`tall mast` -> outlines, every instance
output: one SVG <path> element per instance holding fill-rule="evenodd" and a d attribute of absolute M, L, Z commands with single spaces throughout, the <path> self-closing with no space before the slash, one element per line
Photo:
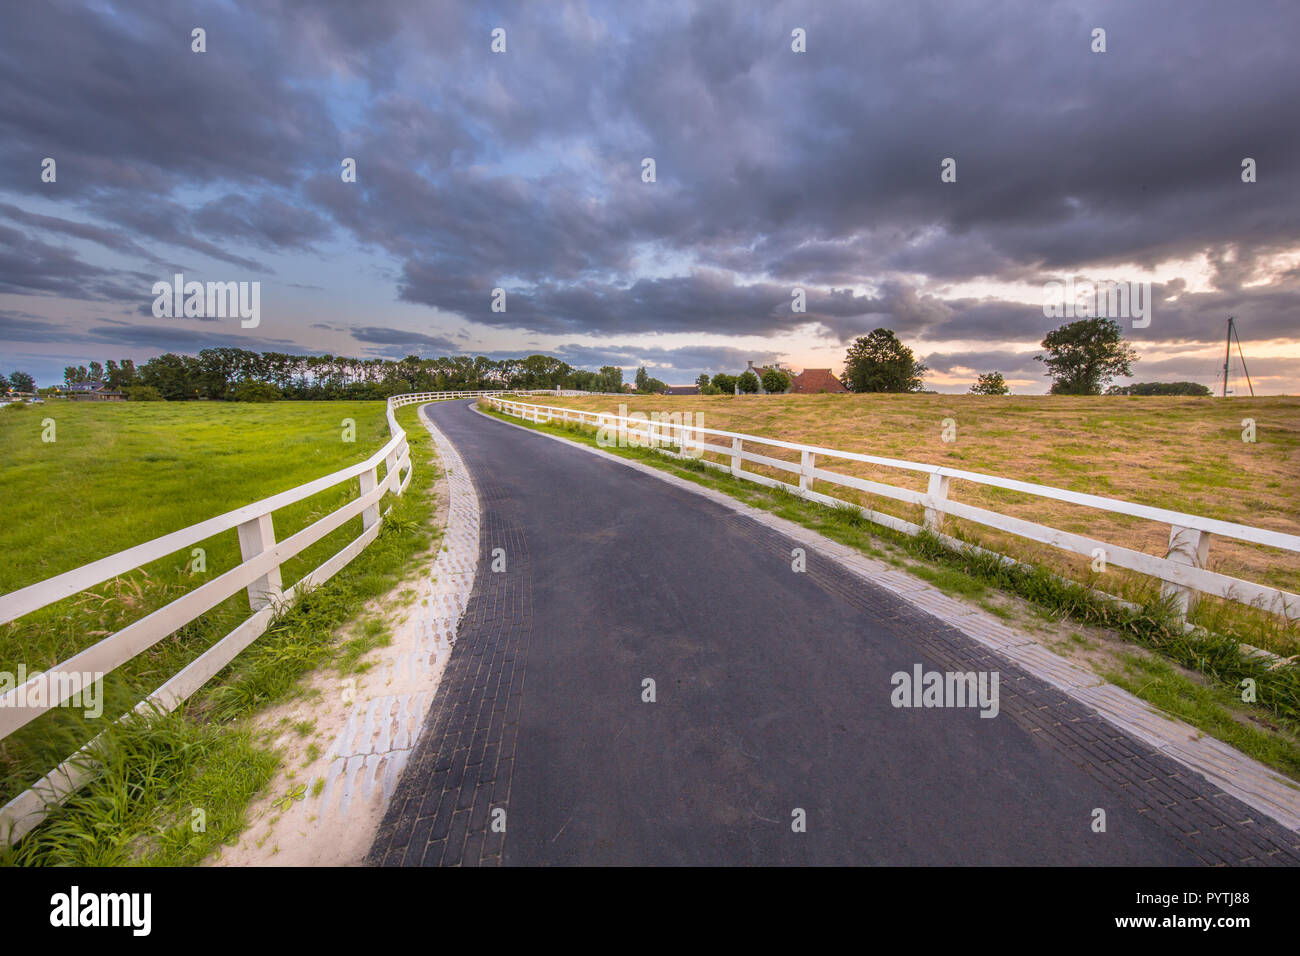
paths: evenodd
<path fill-rule="evenodd" d="M 1227 322 L 1227 340 L 1225 346 L 1225 359 L 1223 369 L 1223 397 L 1227 398 L 1228 392 L 1229 364 L 1230 360 L 1230 352 L 1233 329 L 1233 318 L 1231 315 Z"/>
<path fill-rule="evenodd" d="M 1246 376 L 1251 396 L 1254 397 L 1253 390 L 1253 385 L 1250 379 L 1240 339 L 1239 334 L 1235 328 L 1235 324 L 1230 318 L 1230 327 L 1237 341 L 1239 356 L 1243 366 L 1243 372 Z"/>

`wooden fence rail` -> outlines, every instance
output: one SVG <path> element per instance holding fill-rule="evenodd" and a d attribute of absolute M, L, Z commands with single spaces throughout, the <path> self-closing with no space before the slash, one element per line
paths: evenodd
<path fill-rule="evenodd" d="M 78 687 L 71 681 L 50 681 L 48 674 L 107 674 L 240 591 L 246 590 L 252 615 L 153 692 L 135 708 L 173 710 L 266 631 L 275 614 L 307 590 L 329 580 L 378 536 L 383 518 L 381 503 L 386 494 L 402 495 L 413 473 L 406 433 L 396 422 L 395 410 L 403 405 L 503 394 L 495 391 L 409 393 L 388 399 L 386 411 L 391 437 L 385 445 L 364 461 L 299 486 L 131 548 L 0 597 L 0 625 L 16 619 L 231 529 L 237 530 L 242 563 L 0 696 L 0 741 L 73 695 Z M 89 744 L 0 809 L 0 844 L 16 841 L 44 818 L 49 809 L 83 784 L 89 775 L 84 758 Z M 280 509 L 352 480 L 358 480 L 359 496 L 282 541 L 276 539 L 273 516 Z M 286 590 L 281 579 L 281 565 L 359 515 L 363 532 L 338 552 Z M 28 703 L 37 687 L 52 691 L 40 695 L 37 703 Z"/>

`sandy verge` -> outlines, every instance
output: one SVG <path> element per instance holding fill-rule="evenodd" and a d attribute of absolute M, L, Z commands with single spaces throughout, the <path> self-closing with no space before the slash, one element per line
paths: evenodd
<path fill-rule="evenodd" d="M 437 507 L 435 523 L 445 531 L 433 550 L 421 557 L 418 570 L 384 596 L 367 603 L 357 620 L 381 613 L 391 630 L 391 642 L 364 655 L 365 672 L 346 676 L 325 667 L 303 679 L 304 694 L 258 714 L 253 727 L 273 737 L 272 746 L 282 754 L 282 764 L 270 786 L 249 808 L 249 826 L 234 845 L 223 847 L 205 862 L 217 866 L 300 866 L 361 865 L 433 701 L 472 588 L 478 557 L 478 502 L 471 482 L 452 446 L 420 416 L 433 435 L 442 461 L 442 474 L 435 484 Z M 435 459 L 423 467 L 439 466 Z"/>

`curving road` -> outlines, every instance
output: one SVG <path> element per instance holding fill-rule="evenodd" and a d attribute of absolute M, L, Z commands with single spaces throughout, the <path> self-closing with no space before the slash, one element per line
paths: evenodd
<path fill-rule="evenodd" d="M 457 447 L 475 482 L 483 512 L 479 576 L 436 702 L 376 839 L 369 860 L 383 865 L 710 864 L 1155 864 L 1300 862 L 1300 839 L 1043 683 L 938 620 L 809 551 L 806 574 L 792 572 L 790 540 L 707 499 L 573 446 L 484 417 L 460 401 L 422 409 Z M 970 708 L 894 708 L 891 674 L 923 670 L 1000 672 L 1000 711 L 990 720 Z M 1092 831 L 1095 808 L 1106 810 L 1106 831 Z M 654 680 L 655 702 L 642 700 L 646 678 Z M 807 830 L 795 832 L 796 810 L 802 810 Z M 503 548 L 505 571 L 490 569 Z"/>

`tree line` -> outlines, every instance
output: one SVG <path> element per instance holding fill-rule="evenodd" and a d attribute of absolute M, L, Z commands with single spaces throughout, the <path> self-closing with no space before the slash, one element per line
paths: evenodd
<path fill-rule="evenodd" d="M 576 368 L 559 359 L 541 354 L 496 360 L 481 356 L 423 358 L 413 355 L 400 359 L 364 359 L 330 355 L 300 355 L 229 348 L 202 349 L 196 356 L 168 353 L 150 359 L 138 368 L 131 359 L 65 367 L 64 386 L 97 381 L 134 399 L 192 400 L 196 399 L 267 400 L 278 398 L 299 400 L 382 399 L 397 393 L 432 391 L 565 388 L 589 391 L 623 391 L 623 370 L 609 365 L 595 372 Z"/>

